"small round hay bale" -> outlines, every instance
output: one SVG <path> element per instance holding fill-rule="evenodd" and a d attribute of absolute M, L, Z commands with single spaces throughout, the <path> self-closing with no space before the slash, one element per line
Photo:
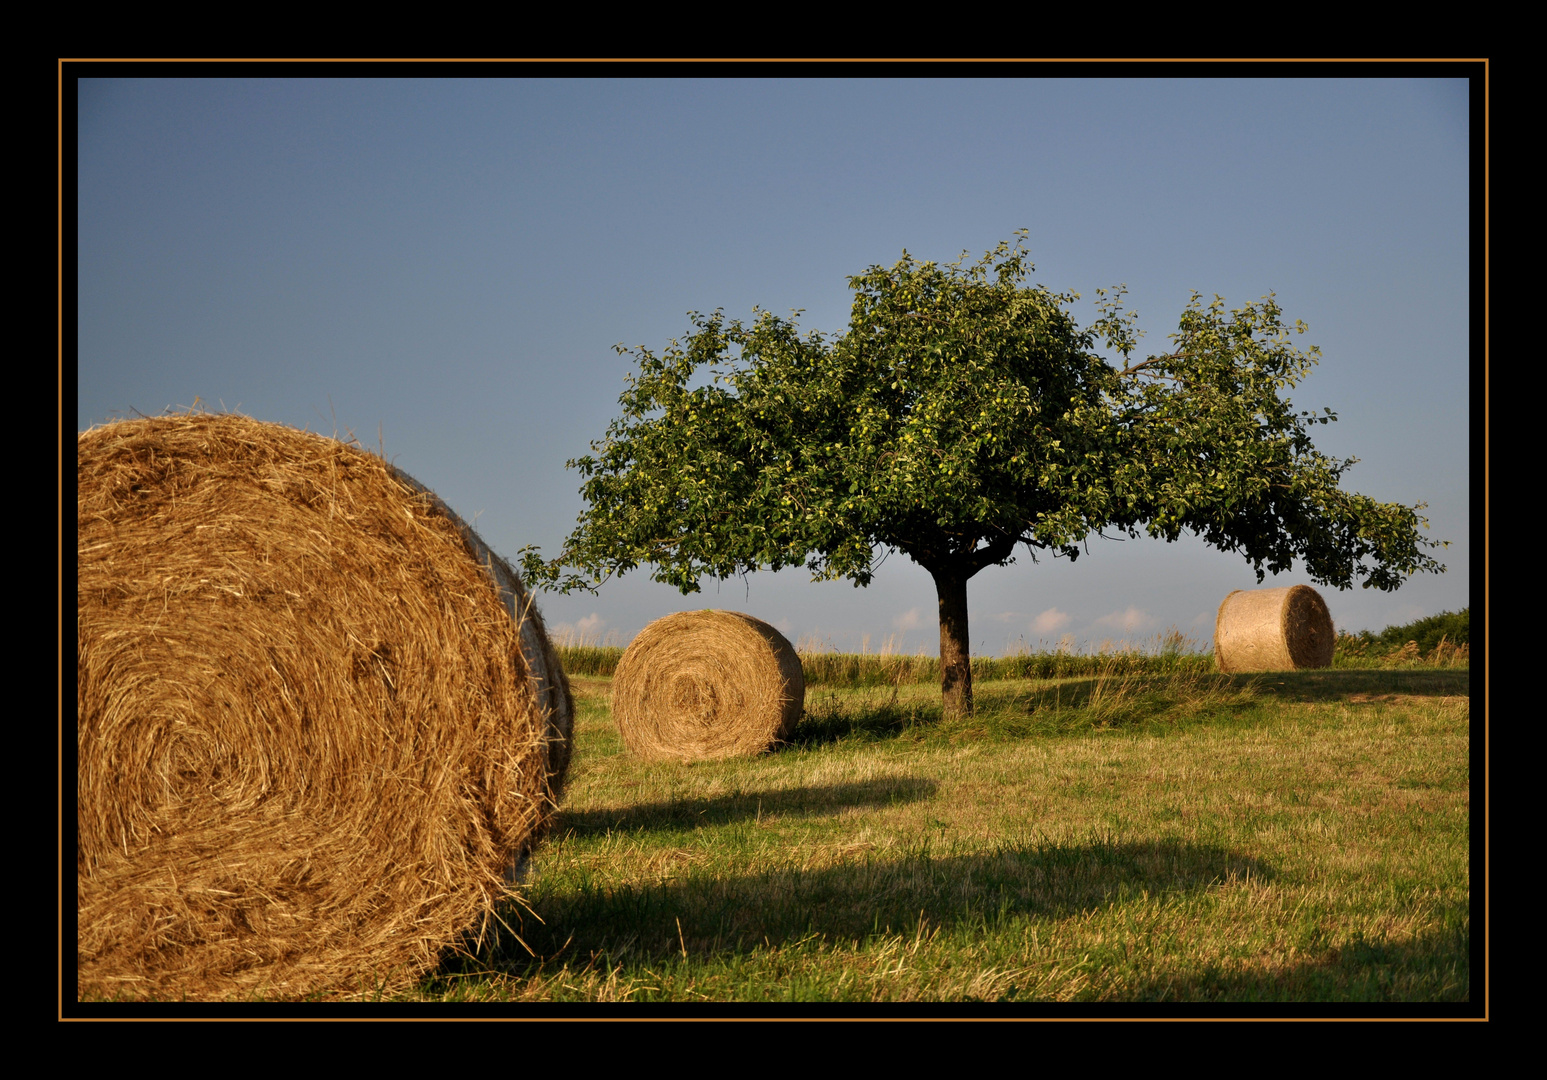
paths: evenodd
<path fill-rule="evenodd" d="M 1221 672 L 1279 671 L 1326 667 L 1332 663 L 1335 641 L 1334 627 L 1326 605 L 1317 591 L 1307 585 L 1293 587 L 1231 592 L 1222 603 L 1217 616 L 1214 640 L 1216 659 Z"/>
<path fill-rule="evenodd" d="M 699 760 L 763 753 L 791 735 L 803 711 L 805 686 L 800 661 L 789 641 L 776 628 L 747 614 L 707 610 L 669 615 L 650 624 L 636 636 L 618 663 L 612 685 L 612 711 L 628 751 L 645 759 Z"/>
<path fill-rule="evenodd" d="M 568 757 L 572 709 L 567 682 L 520 581 L 441 501 L 373 455 L 330 438 L 236 416 L 191 414 L 109 424 L 78 437 L 78 994 L 83 997 L 282 998 L 404 986 L 423 974 L 465 933 L 481 931 L 517 866 L 548 824 Z"/>

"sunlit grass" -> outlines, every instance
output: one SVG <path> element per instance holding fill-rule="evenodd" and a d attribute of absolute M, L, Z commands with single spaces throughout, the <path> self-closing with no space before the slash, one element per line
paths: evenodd
<path fill-rule="evenodd" d="M 1157 1001 L 1161 1000 L 1464 1001 L 1469 996 L 1467 671 L 1330 671 L 1235 677 L 1195 671 L 1148 675 L 1114 669 L 1087 679 L 981 681 L 973 719 L 946 722 L 936 686 L 817 687 L 789 746 L 761 757 L 691 764 L 638 762 L 624 755 L 607 710 L 608 680 L 578 676 L 577 754 L 557 833 L 536 857 L 524 901 L 501 912 L 510 928 L 470 956 L 453 957 L 422 990 L 431 999 L 552 1001 Z"/>

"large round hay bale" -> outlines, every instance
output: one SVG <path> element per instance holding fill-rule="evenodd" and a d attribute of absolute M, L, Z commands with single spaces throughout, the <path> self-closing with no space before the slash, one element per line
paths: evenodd
<path fill-rule="evenodd" d="M 765 752 L 791 735 L 803 711 L 804 681 L 799 658 L 788 640 L 772 626 L 751 616 L 734 612 L 708 610 L 673 614 L 653 622 L 638 634 L 618 663 L 612 685 L 612 711 L 624 742 L 631 753 L 646 759 L 700 760 Z"/>
<path fill-rule="evenodd" d="M 1331 666 L 1335 643 L 1334 627 L 1326 605 L 1319 594 L 1310 586 L 1298 585 L 1293 587 L 1231 592 L 1222 602 L 1217 616 L 1214 642 L 1216 659 L 1221 672 L 1281 671 Z"/>
<path fill-rule="evenodd" d="M 549 820 L 568 759 L 571 719 L 569 688 L 520 580 L 441 501 L 370 453 L 330 438 L 236 416 L 193 414 L 115 423 L 80 434 L 78 442 L 78 992 L 82 997 L 282 998 L 404 986 L 433 966 L 446 948 L 481 929 Z"/>

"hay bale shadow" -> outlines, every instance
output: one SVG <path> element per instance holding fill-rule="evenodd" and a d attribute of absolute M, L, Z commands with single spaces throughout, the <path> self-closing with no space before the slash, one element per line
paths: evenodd
<path fill-rule="evenodd" d="M 881 807 L 931 798 L 939 785 L 935 781 L 921 778 L 899 777 L 860 782 L 746 792 L 712 798 L 693 798 L 582 811 L 560 811 L 555 828 L 556 835 L 580 838 L 611 832 L 672 831 L 752 820 L 764 815 L 815 816 L 858 807 Z"/>
<path fill-rule="evenodd" d="M 521 977 L 556 963 L 660 963 L 687 955 L 698 958 L 731 957 L 756 949 L 776 948 L 817 938 L 842 946 L 878 935 L 913 932 L 920 926 L 989 925 L 1024 914 L 1061 918 L 1109 907 L 1137 896 L 1194 893 L 1228 881 L 1273 879 L 1271 865 L 1225 847 L 1178 842 L 1092 843 L 1011 845 L 987 854 L 941 857 L 924 850 L 893 859 L 865 852 L 817 869 L 786 868 L 736 877 L 688 876 L 663 882 L 599 886 L 588 881 L 537 888 L 527 897 L 528 909 L 513 908 L 503 915 L 525 944 L 504 939 L 485 948 L 471 961 L 481 970 Z M 442 971 L 451 975 L 468 961 L 459 957 Z"/>

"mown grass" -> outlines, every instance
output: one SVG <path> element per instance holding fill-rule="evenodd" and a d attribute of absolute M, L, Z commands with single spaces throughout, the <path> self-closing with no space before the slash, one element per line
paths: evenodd
<path fill-rule="evenodd" d="M 1236 678 L 1188 668 L 1157 675 L 1111 666 L 1085 678 L 980 681 L 972 720 L 946 721 L 935 686 L 815 687 L 790 745 L 756 758 L 689 764 L 645 764 L 625 756 L 608 712 L 608 679 L 577 676 L 577 753 L 557 832 L 535 858 L 522 901 L 501 911 L 506 927 L 446 962 L 414 997 L 434 1000 L 752 1002 L 1146 1001 L 1461 1002 L 1470 998 L 1468 671 L 1340 669 Z"/>

